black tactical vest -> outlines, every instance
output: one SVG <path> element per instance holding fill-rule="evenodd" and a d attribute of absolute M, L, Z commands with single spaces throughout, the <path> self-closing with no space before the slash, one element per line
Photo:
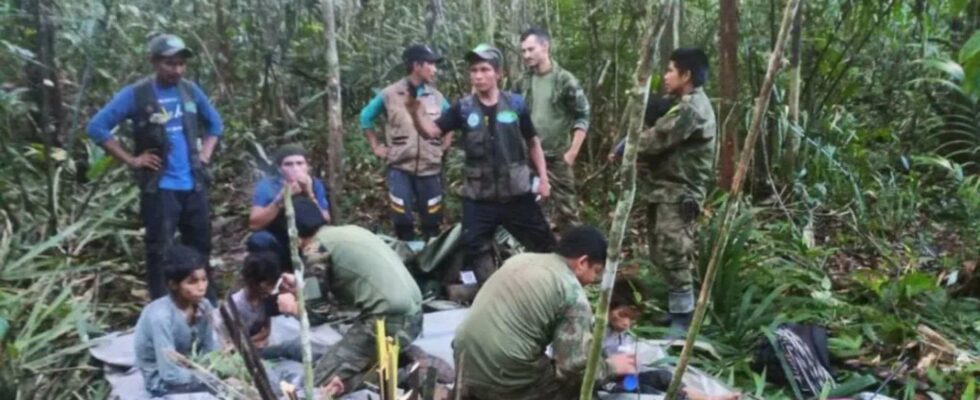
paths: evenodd
<path fill-rule="evenodd" d="M 465 152 L 465 176 L 462 197 L 474 200 L 504 200 L 531 192 L 531 178 L 528 160 L 528 147 L 521 133 L 518 112 L 518 99 L 508 92 L 501 92 L 496 108 L 496 114 L 493 130 L 489 129 L 487 120 L 477 99 L 473 96 L 469 95 L 460 100 L 460 111 L 464 120 L 462 144 Z"/>
<path fill-rule="evenodd" d="M 161 168 L 155 172 L 146 168 L 142 168 L 136 171 L 137 182 L 142 191 L 153 193 L 158 190 L 159 181 L 166 167 L 167 156 L 170 151 L 170 145 L 167 139 L 165 124 L 151 122 L 152 115 L 163 112 L 154 90 L 154 81 L 155 77 L 151 75 L 134 84 L 134 96 L 138 111 L 136 116 L 133 120 L 133 137 L 135 148 L 135 156 L 150 150 L 161 158 Z M 199 123 L 201 118 L 196 106 L 193 95 L 193 83 L 183 79 L 179 82 L 178 87 L 183 115 L 182 119 L 184 136 L 186 140 L 194 184 L 194 190 L 200 190 L 204 188 L 209 178 L 198 156 L 199 148 Z"/>

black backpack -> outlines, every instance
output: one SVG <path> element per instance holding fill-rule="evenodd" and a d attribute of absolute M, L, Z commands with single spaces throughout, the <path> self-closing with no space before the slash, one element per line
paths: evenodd
<path fill-rule="evenodd" d="M 764 329 L 765 338 L 757 346 L 752 368 L 757 372 L 767 371 L 767 378 L 771 383 L 790 386 L 796 398 L 800 400 L 819 396 L 824 386 L 829 384 L 832 388 L 837 385 L 833 378 L 829 361 L 828 338 L 826 329 L 820 326 L 789 323 L 780 325 L 774 329 L 770 328 Z"/>

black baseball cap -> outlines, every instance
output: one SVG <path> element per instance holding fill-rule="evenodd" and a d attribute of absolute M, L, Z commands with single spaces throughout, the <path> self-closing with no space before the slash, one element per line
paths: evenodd
<path fill-rule="evenodd" d="M 194 56 L 194 52 L 187 48 L 184 41 L 178 36 L 171 34 L 161 34 L 153 37 L 149 42 L 149 52 L 152 57 L 168 57 L 178 55 L 182 56 L 185 58 L 190 58 Z"/>
<path fill-rule="evenodd" d="M 402 54 L 402 59 L 404 63 L 415 62 L 431 62 L 436 63 L 441 61 L 443 57 L 434 52 L 432 49 L 427 46 L 419 44 L 406 47 Z"/>

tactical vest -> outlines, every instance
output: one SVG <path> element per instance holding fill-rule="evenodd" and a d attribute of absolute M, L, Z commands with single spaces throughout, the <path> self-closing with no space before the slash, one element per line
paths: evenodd
<path fill-rule="evenodd" d="M 388 148 L 387 161 L 389 166 L 420 176 L 428 176 L 437 174 L 441 172 L 442 159 L 442 138 L 428 139 L 419 134 L 406 107 L 406 102 L 409 96 L 407 79 L 403 79 L 383 89 L 382 94 L 386 112 L 385 139 Z M 443 94 L 426 85 L 418 97 L 421 107 L 430 118 L 436 119 L 440 116 L 444 99 Z"/>
<path fill-rule="evenodd" d="M 149 151 L 161 157 L 161 168 L 156 171 L 146 168 L 141 168 L 136 171 L 136 180 L 142 191 L 152 193 L 158 190 L 159 181 L 167 166 L 167 156 L 171 150 L 169 140 L 167 139 L 165 123 L 153 123 L 150 118 L 155 114 L 163 112 L 154 89 L 155 76 L 149 76 L 134 84 L 134 96 L 138 112 L 133 121 L 133 137 L 136 155 Z M 183 79 L 178 84 L 183 115 L 182 120 L 183 132 L 187 145 L 195 191 L 205 187 L 209 178 L 199 158 L 199 115 L 193 95 L 193 83 Z"/>
<path fill-rule="evenodd" d="M 528 148 L 521 132 L 518 115 L 519 97 L 502 91 L 496 106 L 496 117 L 493 130 L 489 129 L 486 118 L 478 101 L 473 95 L 469 95 L 460 100 L 460 116 L 464 119 L 462 145 L 465 152 L 465 176 L 462 194 L 464 198 L 475 200 L 504 200 L 531 192 L 531 174 L 528 162 Z"/>

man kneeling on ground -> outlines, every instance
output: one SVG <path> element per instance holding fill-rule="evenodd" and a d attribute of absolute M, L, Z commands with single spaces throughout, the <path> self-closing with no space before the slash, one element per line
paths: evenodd
<path fill-rule="evenodd" d="M 580 226 L 563 233 L 555 254 L 525 253 L 509 258 L 497 273 L 490 277 L 476 297 L 467 317 L 456 331 L 454 350 L 457 371 L 461 371 L 461 378 L 457 385 L 464 399 L 505 399 L 516 400 L 576 398 L 583 379 L 591 337 L 593 315 L 583 287 L 596 281 L 604 268 L 607 243 L 602 233 L 590 226 Z M 607 379 L 637 372 L 633 355 L 619 353 L 611 356 L 601 363 L 595 376 L 587 379 Z M 550 344 L 552 352 L 550 358 L 545 350 Z"/>
<path fill-rule="evenodd" d="M 360 314 L 338 343 L 330 347 L 316 363 L 314 375 L 317 385 L 342 383 L 342 387 L 351 391 L 358 388 L 378 360 L 374 321 L 383 320 L 387 334 L 396 338 L 402 349 L 407 349 L 422 331 L 422 298 L 420 290 L 397 254 L 381 239 L 369 231 L 357 226 L 327 226 L 319 210 L 310 204 L 296 203 L 296 223 L 306 270 L 309 274 L 320 278 L 322 288 L 330 292 L 337 303 L 357 309 Z"/>

